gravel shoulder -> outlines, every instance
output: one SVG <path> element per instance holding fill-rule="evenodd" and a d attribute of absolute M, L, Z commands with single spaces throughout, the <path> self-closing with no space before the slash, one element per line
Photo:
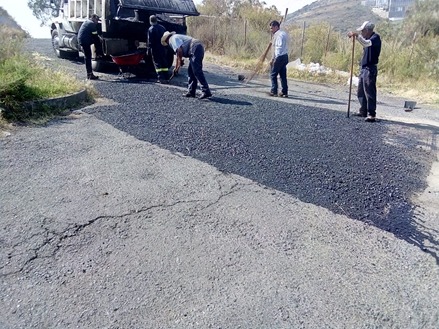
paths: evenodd
<path fill-rule="evenodd" d="M 215 94 L 211 101 L 187 100 L 180 96 L 185 87 L 183 75 L 167 86 L 144 82 L 120 82 L 110 74 L 94 85 L 102 97 L 95 103 L 41 127 L 18 127 L 10 136 L 0 139 L 0 207 L 1 217 L 0 256 L 0 328 L 434 328 L 439 326 L 439 245 L 437 156 L 438 110 L 421 106 L 412 112 L 403 112 L 401 99 L 385 96 L 380 97 L 380 122 L 371 126 L 355 118 L 346 118 L 347 89 L 290 81 L 291 99 L 273 99 L 266 96 L 267 80 L 259 78 L 246 85 L 239 82 L 235 70 L 206 65 L 207 77 Z M 368 159 L 380 165 L 370 177 L 364 175 Z M 80 76 L 84 68 L 69 64 L 65 68 Z M 50 57 L 48 49 L 39 45 L 38 51 Z"/>

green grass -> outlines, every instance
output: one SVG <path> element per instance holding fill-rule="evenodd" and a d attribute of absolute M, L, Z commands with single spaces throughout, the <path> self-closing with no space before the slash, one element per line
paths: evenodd
<path fill-rule="evenodd" d="M 2 109 L 2 116 L 0 124 L 4 124 L 9 121 L 23 121 L 27 122 L 44 118 L 49 119 L 55 115 L 62 113 L 63 109 L 41 106 L 29 112 L 26 108 L 26 102 L 57 97 L 72 94 L 86 88 L 85 84 L 60 71 L 53 71 L 40 65 L 37 61 L 27 56 L 21 55 L 22 51 L 23 35 L 18 30 L 15 34 L 13 29 L 2 26 L 0 26 L 0 106 Z"/>

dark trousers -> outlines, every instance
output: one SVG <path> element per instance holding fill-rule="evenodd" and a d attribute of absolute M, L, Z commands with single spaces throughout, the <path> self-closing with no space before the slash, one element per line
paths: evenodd
<path fill-rule="evenodd" d="M 89 75 L 93 73 L 92 68 L 92 56 L 91 45 L 81 45 L 82 49 L 83 49 L 84 59 L 85 64 L 86 68 L 87 75 Z"/>
<path fill-rule="evenodd" d="M 157 45 L 153 47 L 151 47 L 153 61 L 157 75 L 158 80 L 168 80 L 169 78 L 169 69 L 167 66 L 167 58 L 166 49 L 161 45 Z"/>
<path fill-rule="evenodd" d="M 288 94 L 287 73 L 288 56 L 286 53 L 285 55 L 279 56 L 276 58 L 271 68 L 270 76 L 271 82 L 271 92 L 275 94 L 277 94 L 278 90 L 278 82 L 277 78 L 279 74 L 279 76 L 281 81 L 282 93 L 282 94 L 286 95 Z"/>
<path fill-rule="evenodd" d="M 377 67 L 375 66 L 368 67 L 362 68 L 360 72 L 358 88 L 357 93 L 358 99 L 360 103 L 360 113 L 365 114 L 367 113 L 371 116 L 375 117 L 376 115 L 377 91 L 376 87 L 377 75 Z"/>
<path fill-rule="evenodd" d="M 209 86 L 205 78 L 203 71 L 204 47 L 200 42 L 193 42 L 191 45 L 191 56 L 189 57 L 188 74 L 188 89 L 189 93 L 195 95 L 197 87 L 198 82 L 200 83 L 202 92 L 210 92 Z"/>

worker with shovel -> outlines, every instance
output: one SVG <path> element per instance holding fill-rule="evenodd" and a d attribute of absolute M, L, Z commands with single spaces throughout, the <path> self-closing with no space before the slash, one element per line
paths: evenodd
<path fill-rule="evenodd" d="M 348 33 L 349 38 L 355 37 L 363 48 L 363 55 L 360 63 L 361 69 L 359 79 L 357 94 L 360 104 L 360 109 L 356 116 L 365 117 L 365 122 L 375 122 L 376 118 L 376 112 L 377 94 L 376 83 L 378 70 L 377 67 L 381 50 L 381 41 L 380 37 L 374 30 L 375 25 L 369 21 L 365 21 L 357 30 Z"/>
<path fill-rule="evenodd" d="M 173 71 L 173 75 L 177 74 L 183 62 L 183 57 L 189 58 L 188 73 L 188 92 L 183 95 L 186 97 L 196 97 L 196 92 L 198 81 L 201 85 L 202 94 L 197 98 L 202 99 L 208 98 L 212 96 L 210 89 L 203 72 L 204 47 L 202 43 L 198 40 L 186 35 L 178 34 L 175 32 L 166 31 L 162 37 L 161 41 L 164 46 L 170 45 L 176 54 L 177 58 L 175 67 Z"/>

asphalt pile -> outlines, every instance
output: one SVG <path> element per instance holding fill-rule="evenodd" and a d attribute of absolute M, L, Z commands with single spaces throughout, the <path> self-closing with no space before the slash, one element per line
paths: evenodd
<path fill-rule="evenodd" d="M 418 145 L 423 133 L 427 139 L 428 131 L 421 132 L 412 127 L 402 125 L 395 127 L 396 123 L 383 120 L 374 124 L 368 124 L 359 118 L 346 118 L 345 114 L 340 112 L 242 95 L 215 94 L 211 101 L 189 100 L 154 85 L 148 85 L 148 92 L 140 94 L 130 84 L 122 85 L 115 91 L 109 83 L 96 86 L 102 94 L 111 98 L 120 105 L 93 109 L 93 115 L 138 138 L 174 152 L 179 152 L 210 164 L 222 171 L 236 174 L 292 195 L 305 202 L 317 205 L 386 230 L 407 241 L 417 241 L 421 245 L 426 237 L 418 231 L 412 221 L 414 208 L 410 200 L 411 195 L 425 188 L 425 182 L 418 178 L 427 175 L 435 156 L 426 148 Z M 386 139 L 390 129 L 400 131 L 399 137 L 391 142 Z"/>

